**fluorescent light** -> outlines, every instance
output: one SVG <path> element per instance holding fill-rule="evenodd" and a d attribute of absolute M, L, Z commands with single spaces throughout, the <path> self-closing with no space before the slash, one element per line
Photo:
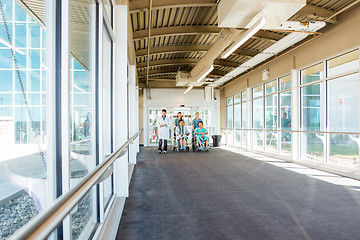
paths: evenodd
<path fill-rule="evenodd" d="M 249 29 L 236 41 L 229 47 L 228 47 L 226 51 L 221 54 L 221 58 L 226 58 L 243 44 L 247 41 L 263 27 L 266 23 L 265 17 L 263 17 L 257 22 Z"/>
<path fill-rule="evenodd" d="M 183 92 L 184 95 L 188 93 L 193 87 L 193 86 L 191 83 L 188 88 Z"/>
<path fill-rule="evenodd" d="M 196 81 L 198 82 L 202 81 L 214 68 L 214 67 L 212 64 L 209 69 L 202 75 L 200 76 L 202 77 L 198 77 L 200 78 Z"/>
<path fill-rule="evenodd" d="M 25 55 L 25 53 L 20 50 L 16 48 L 15 47 L 4 40 L 0 38 L 0 42 L 8 47 L 21 54 L 21 55 Z"/>

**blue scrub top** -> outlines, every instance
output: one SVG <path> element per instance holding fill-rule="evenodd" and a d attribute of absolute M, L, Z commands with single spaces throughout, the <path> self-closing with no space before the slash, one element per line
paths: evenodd
<path fill-rule="evenodd" d="M 195 132 L 202 133 L 204 133 L 208 131 L 204 128 L 200 129 L 198 126 L 195 130 Z M 200 135 L 202 134 L 198 134 L 196 135 Z"/>
<path fill-rule="evenodd" d="M 195 117 L 192 122 L 192 126 L 193 124 L 195 129 L 198 128 L 198 122 L 201 121 L 202 121 L 200 117 L 199 120 L 195 120 L 197 119 Z M 194 129 L 192 132 L 194 133 Z"/>

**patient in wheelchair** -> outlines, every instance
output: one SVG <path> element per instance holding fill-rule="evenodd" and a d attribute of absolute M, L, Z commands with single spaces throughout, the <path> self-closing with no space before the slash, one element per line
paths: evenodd
<path fill-rule="evenodd" d="M 185 126 L 184 122 L 181 118 L 179 121 L 179 126 L 176 127 L 176 139 L 179 143 L 180 145 L 180 150 L 186 150 L 186 144 L 187 138 L 190 133 L 189 132 Z"/>
<path fill-rule="evenodd" d="M 210 148 L 208 142 L 208 135 L 207 137 L 208 131 L 203 127 L 203 123 L 204 122 L 200 121 L 198 123 L 198 128 L 196 128 L 194 133 L 196 137 L 200 147 L 200 149 L 204 150 L 205 147 L 205 151 L 208 151 Z"/>

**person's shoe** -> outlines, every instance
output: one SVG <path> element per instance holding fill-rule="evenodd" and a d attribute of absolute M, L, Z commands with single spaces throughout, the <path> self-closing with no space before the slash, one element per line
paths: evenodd
<path fill-rule="evenodd" d="M 205 151 L 208 151 L 209 149 L 209 147 L 205 147 Z"/>
<path fill-rule="evenodd" d="M 168 152 L 166 151 L 161 152 L 164 154 L 165 154 Z"/>
<path fill-rule="evenodd" d="M 200 149 L 203 150 L 204 150 L 204 146 L 200 146 Z"/>
<path fill-rule="evenodd" d="M 187 148 L 183 147 L 180 149 L 184 150 Z"/>
<path fill-rule="evenodd" d="M 158 150 L 158 153 L 161 154 L 163 152 L 160 150 Z"/>

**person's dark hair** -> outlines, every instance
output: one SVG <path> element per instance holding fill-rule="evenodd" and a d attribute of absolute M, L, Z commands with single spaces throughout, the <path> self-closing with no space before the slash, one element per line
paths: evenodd
<path fill-rule="evenodd" d="M 199 121 L 198 124 L 200 123 L 204 124 L 203 123 L 202 121 Z"/>
<path fill-rule="evenodd" d="M 183 114 L 180 112 L 178 112 L 178 114 Z"/>
<path fill-rule="evenodd" d="M 167 112 L 166 109 L 161 109 L 163 110 L 161 111 L 166 113 Z"/>
<path fill-rule="evenodd" d="M 184 121 L 182 120 L 184 119 L 181 119 L 180 118 L 179 123 Z"/>

